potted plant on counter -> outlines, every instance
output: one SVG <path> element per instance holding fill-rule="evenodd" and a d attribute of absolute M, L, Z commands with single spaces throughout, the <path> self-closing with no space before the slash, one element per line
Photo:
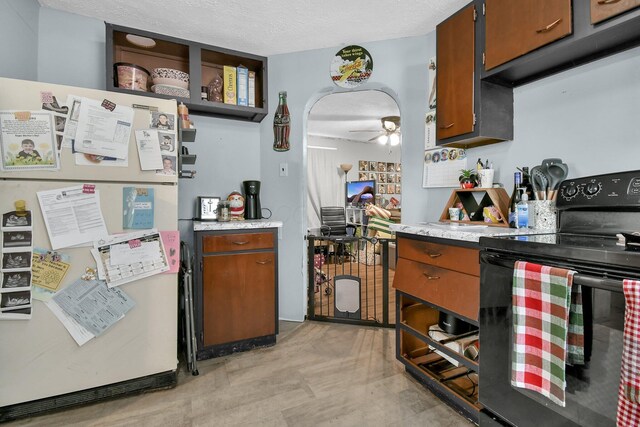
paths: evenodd
<path fill-rule="evenodd" d="M 477 171 L 474 169 L 461 169 L 460 171 L 461 173 L 459 177 L 460 187 L 464 189 L 468 189 L 473 188 L 477 186 L 478 178 Z"/>

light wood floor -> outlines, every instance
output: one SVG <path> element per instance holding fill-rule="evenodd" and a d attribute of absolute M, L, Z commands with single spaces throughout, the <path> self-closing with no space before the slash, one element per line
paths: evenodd
<path fill-rule="evenodd" d="M 383 270 L 381 265 L 370 266 L 356 262 L 345 262 L 341 264 L 334 264 L 324 265 L 322 270 L 327 276 L 329 283 L 325 283 L 320 287 L 319 292 L 314 292 L 314 313 L 317 315 L 330 316 L 334 316 L 334 291 L 333 286 L 334 282 L 333 278 L 337 275 L 354 275 L 361 278 L 361 316 L 363 320 L 376 320 L 381 323 L 383 319 L 382 309 L 383 305 Z M 389 287 L 388 291 L 389 295 L 389 323 L 395 323 L 395 289 L 392 287 L 395 270 L 389 268 Z M 329 295 L 324 291 L 329 285 L 332 291 Z"/>
<path fill-rule="evenodd" d="M 8 423 L 12 426 L 254 426 L 405 426 L 454 427 L 471 425 L 405 373 L 402 365 L 394 359 L 394 330 L 315 322 L 299 324 L 281 322 L 282 331 L 275 346 L 198 363 L 200 375 L 195 377 L 181 371 L 176 388 L 86 406 L 54 414 Z"/>

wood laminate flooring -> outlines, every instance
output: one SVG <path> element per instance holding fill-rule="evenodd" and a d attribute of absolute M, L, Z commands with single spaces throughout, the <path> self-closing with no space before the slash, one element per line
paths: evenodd
<path fill-rule="evenodd" d="M 199 376 L 192 376 L 182 368 L 175 388 L 88 405 L 75 409 L 7 423 L 12 426 L 316 426 L 409 426 L 452 427 L 472 425 L 406 374 L 403 367 L 395 358 L 395 330 L 315 322 L 295 323 L 281 321 L 281 330 L 276 346 L 199 362 Z"/>

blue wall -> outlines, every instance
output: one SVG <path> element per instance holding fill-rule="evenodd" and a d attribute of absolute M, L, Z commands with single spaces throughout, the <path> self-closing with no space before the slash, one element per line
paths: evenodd
<path fill-rule="evenodd" d="M 315 99 L 336 89 L 329 77 L 329 64 L 338 47 L 273 56 L 269 58 L 269 81 L 270 113 L 261 124 L 256 124 L 194 116 L 198 130 L 196 143 L 189 144 L 190 152 L 198 154 L 196 180 L 180 180 L 180 218 L 190 218 L 194 215 L 195 197 L 199 195 L 223 196 L 240 186 L 243 179 L 260 179 L 262 183 L 262 205 L 273 210 L 273 219 L 284 221 L 283 238 L 280 242 L 280 314 L 282 318 L 300 320 L 304 318 L 306 303 L 305 259 L 305 183 L 304 116 Z M 497 170 L 496 180 L 511 188 L 512 174 L 516 166 L 533 166 L 545 157 L 561 157 L 569 164 L 571 177 L 621 170 L 640 169 L 640 127 L 636 124 L 640 105 L 640 47 L 518 88 L 514 90 L 514 141 L 469 150 L 469 158 L 490 158 Z M 104 22 L 40 7 L 39 30 L 37 24 L 38 2 L 12 0 L 0 2 L 0 55 L 0 75 L 88 87 L 104 88 Z M 412 223 L 437 219 L 450 194 L 450 189 L 423 189 L 421 185 L 425 112 L 428 89 L 427 60 L 435 54 L 435 32 L 422 36 L 363 44 L 373 56 L 375 68 L 369 86 L 373 88 L 384 87 L 395 94 L 401 111 L 403 127 L 403 222 Z M 292 119 L 290 152 L 277 153 L 272 150 L 272 121 L 279 90 L 287 90 Z M 278 171 L 280 162 L 289 163 L 289 177 L 280 177 Z M 180 222 L 184 238 L 188 238 L 189 222 Z"/>
<path fill-rule="evenodd" d="M 40 6 L 37 0 L 2 0 L 0 4 L 0 57 L 0 76 L 19 79 L 32 80 L 37 80 L 38 48 L 38 19 Z"/>

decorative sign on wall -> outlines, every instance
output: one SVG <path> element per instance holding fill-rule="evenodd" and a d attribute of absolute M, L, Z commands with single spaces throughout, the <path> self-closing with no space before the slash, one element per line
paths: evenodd
<path fill-rule="evenodd" d="M 332 80 L 337 86 L 345 88 L 354 88 L 366 82 L 372 74 L 373 68 L 373 61 L 370 54 L 365 48 L 355 45 L 350 45 L 337 52 L 332 61 L 331 66 L 331 76 Z"/>

